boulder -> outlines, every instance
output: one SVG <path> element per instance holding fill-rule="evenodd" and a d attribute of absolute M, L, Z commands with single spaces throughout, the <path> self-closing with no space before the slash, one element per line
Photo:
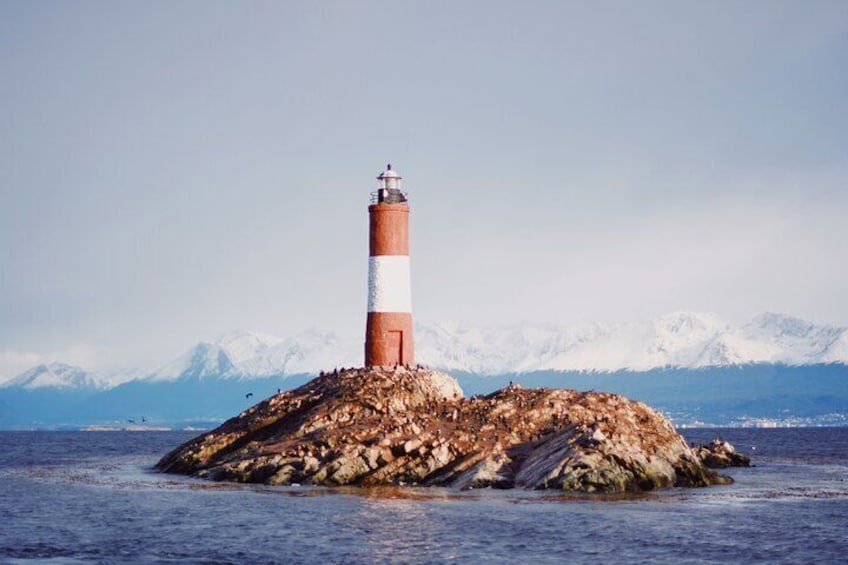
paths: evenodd
<path fill-rule="evenodd" d="M 434 485 L 461 488 L 500 488 L 553 489 L 594 493 L 634 492 L 674 486 L 703 486 L 732 481 L 707 468 L 697 454 L 659 413 L 644 404 L 614 394 L 557 389 L 524 389 L 514 385 L 481 397 L 465 398 L 457 382 L 447 374 L 423 369 L 398 367 L 343 370 L 323 375 L 297 389 L 272 396 L 211 431 L 181 445 L 158 461 L 158 470 L 209 479 L 272 484 L 356 485 L 367 486 L 399 484 Z"/>
<path fill-rule="evenodd" d="M 731 467 L 751 467 L 751 462 L 750 457 L 737 452 L 732 444 L 719 438 L 714 438 L 708 444 L 695 446 L 695 451 L 700 461 L 709 468 L 716 469 L 721 469 Z"/>

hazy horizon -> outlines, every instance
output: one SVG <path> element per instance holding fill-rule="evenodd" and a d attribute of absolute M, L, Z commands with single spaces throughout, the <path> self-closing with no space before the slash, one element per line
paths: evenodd
<path fill-rule="evenodd" d="M 413 305 L 415 319 L 427 323 L 451 319 L 489 326 L 515 322 L 642 321 L 676 311 L 712 312 L 736 324 L 770 310 L 837 327 L 848 324 L 845 254 L 848 244 L 848 8 L 845 2 L 760 2 L 720 5 L 666 2 L 581 4 L 560 2 L 362 3 L 201 2 L 125 4 L 94 2 L 0 3 L 0 194 L 0 381 L 39 362 L 62 360 L 90 367 L 142 366 L 149 359 L 166 359 L 195 342 L 239 328 L 286 337 L 312 326 L 350 336 L 365 330 L 368 196 L 387 161 L 402 175 L 410 195 Z"/>

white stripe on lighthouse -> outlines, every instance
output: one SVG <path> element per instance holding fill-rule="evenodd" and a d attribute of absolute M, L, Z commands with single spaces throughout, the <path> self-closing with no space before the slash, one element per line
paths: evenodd
<path fill-rule="evenodd" d="M 409 256 L 384 255 L 369 257 L 368 312 L 386 312 L 411 313 L 410 261 Z"/>

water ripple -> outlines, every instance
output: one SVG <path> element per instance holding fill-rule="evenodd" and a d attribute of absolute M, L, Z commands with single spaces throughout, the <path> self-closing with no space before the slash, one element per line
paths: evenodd
<path fill-rule="evenodd" d="M 0 447 L 7 456 L 0 467 L 0 563 L 429 563 L 433 562 L 546 563 L 607 561 L 677 563 L 740 561 L 770 563 L 837 561 L 848 551 L 844 533 L 848 528 L 848 453 L 834 454 L 830 443 L 827 457 L 818 457 L 807 444 L 802 458 L 780 450 L 757 459 L 757 467 L 730 471 L 737 484 L 703 489 L 674 489 L 630 496 L 593 496 L 546 492 L 431 489 L 407 487 L 347 488 L 276 487 L 214 483 L 151 472 L 157 457 L 181 439 L 175 434 L 12 435 L 0 434 Z M 745 431 L 746 437 L 763 446 L 772 436 Z"/>

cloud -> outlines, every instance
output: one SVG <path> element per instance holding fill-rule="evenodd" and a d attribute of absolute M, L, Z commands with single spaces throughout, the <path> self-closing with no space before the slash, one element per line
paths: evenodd
<path fill-rule="evenodd" d="M 78 343 L 62 349 L 45 353 L 39 353 L 28 351 L 4 350 L 0 352 L 0 384 L 9 380 L 37 365 L 60 362 L 81 367 L 86 370 L 97 370 L 112 361 L 112 352 L 108 348 L 82 343 Z"/>
<path fill-rule="evenodd" d="M 364 329 L 368 193 L 381 166 L 390 159 L 405 177 L 411 194 L 413 301 L 417 316 L 428 321 L 457 317 L 480 323 L 528 319 L 649 319 L 673 310 L 711 310 L 736 321 L 770 309 L 837 324 L 848 320 L 842 257 L 848 244 L 846 150 L 848 74 L 838 72 L 848 61 L 846 3 L 775 3 L 730 6 L 542 3 L 529 10 L 512 2 L 422 6 L 403 2 L 372 9 L 298 7 L 280 3 L 249 11 L 227 6 L 173 9 L 160 18 L 152 7 L 113 4 L 46 12 L 22 3 L 0 6 L 0 51 L 17 54 L 0 60 L 5 89 L 0 89 L 0 121 L 9 125 L 0 143 L 0 345 L 9 355 L 0 375 L 27 368 L 30 360 L 141 366 L 177 353 L 194 342 L 239 326 L 285 336 L 312 325 L 349 334 Z"/>
<path fill-rule="evenodd" d="M 25 352 L 9 350 L 0 351 L 0 384 L 5 382 L 34 366 L 44 362 L 40 355 L 32 352 Z"/>

